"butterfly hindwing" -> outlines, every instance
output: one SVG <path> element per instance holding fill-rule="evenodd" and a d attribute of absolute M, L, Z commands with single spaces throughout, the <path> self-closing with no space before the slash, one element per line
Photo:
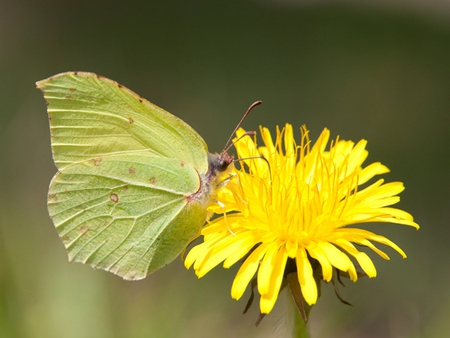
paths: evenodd
<path fill-rule="evenodd" d="M 192 203 L 186 198 L 199 190 L 201 183 L 197 170 L 189 164 L 180 160 L 155 157 L 150 154 L 134 153 L 110 155 L 72 164 L 63 168 L 53 179 L 49 188 L 48 205 L 50 215 L 61 238 L 68 252 L 70 260 L 82 262 L 98 268 L 110 271 L 126 279 L 141 279 L 153 271 L 169 263 L 182 251 L 188 241 L 197 234 L 205 220 L 206 215 L 204 206 L 198 203 Z"/>

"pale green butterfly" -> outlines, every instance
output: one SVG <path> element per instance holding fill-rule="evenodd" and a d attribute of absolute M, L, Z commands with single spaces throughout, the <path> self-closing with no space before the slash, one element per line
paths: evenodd
<path fill-rule="evenodd" d="M 81 262 L 116 274 L 128 280 L 138 280 L 171 262 L 199 232 L 207 218 L 206 209 L 213 199 L 224 172 L 232 168 L 233 157 L 227 154 L 227 148 L 220 154 L 209 154 L 206 143 L 189 125 L 114 81 L 92 73 L 82 72 L 66 72 L 38 82 L 36 87 L 41 89 L 47 102 L 50 124 L 53 158 L 58 170 L 50 184 L 48 196 L 48 208 L 50 216 L 67 250 L 70 261 Z"/>

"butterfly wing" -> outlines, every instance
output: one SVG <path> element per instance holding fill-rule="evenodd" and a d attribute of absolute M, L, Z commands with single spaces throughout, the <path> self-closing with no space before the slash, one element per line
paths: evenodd
<path fill-rule="evenodd" d="M 82 72 L 71 72 L 57 75 L 37 83 L 37 87 L 42 90 L 47 101 L 51 132 L 51 140 L 54 161 L 59 170 L 50 184 L 48 200 L 49 213 L 68 252 L 70 260 L 79 261 L 117 274 L 126 279 L 140 279 L 173 260 L 200 229 L 206 218 L 204 200 L 187 198 L 202 190 L 201 178 L 208 170 L 207 147 L 202 138 L 186 123 L 115 82 L 95 74 Z"/>
<path fill-rule="evenodd" d="M 53 158 L 59 170 L 70 164 L 110 154 L 126 153 L 131 151 L 149 153 L 157 157 L 175 158 L 191 163 L 200 173 L 206 173 L 208 168 L 207 155 L 207 146 L 203 139 L 187 124 L 180 119 L 151 103 L 130 90 L 114 81 L 92 73 L 82 72 L 68 72 L 59 74 L 42 81 L 37 82 L 37 87 L 42 90 L 47 103 L 50 123 Z"/>
<path fill-rule="evenodd" d="M 169 263 L 183 250 L 185 246 L 199 231 L 205 220 L 205 207 L 199 203 L 191 202 L 186 198 L 195 193 L 200 188 L 200 179 L 196 170 L 189 164 L 179 160 L 156 157 L 140 152 L 105 156 L 100 162 L 94 159 L 69 165 L 56 174 L 52 181 L 49 189 L 48 204 L 49 213 L 68 252 L 69 260 L 83 263 L 112 272 L 124 278 L 133 280 L 143 278 L 155 270 Z"/>

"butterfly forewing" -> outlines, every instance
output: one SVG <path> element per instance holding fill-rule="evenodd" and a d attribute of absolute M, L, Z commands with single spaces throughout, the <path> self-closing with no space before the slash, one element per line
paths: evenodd
<path fill-rule="evenodd" d="M 154 105 L 116 82 L 92 73 L 80 72 L 69 72 L 60 74 L 37 83 L 38 88 L 42 90 L 47 101 L 50 122 L 53 154 L 56 166 L 61 169 L 70 164 L 110 154 L 117 154 L 131 152 L 145 152 L 157 157 L 175 158 L 190 163 L 201 173 L 206 173 L 208 168 L 207 157 L 207 147 L 203 139 L 187 124 L 173 115 Z"/>

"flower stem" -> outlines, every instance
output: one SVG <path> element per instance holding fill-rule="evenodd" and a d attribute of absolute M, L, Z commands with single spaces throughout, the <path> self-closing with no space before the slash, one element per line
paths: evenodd
<path fill-rule="evenodd" d="M 287 287 L 285 291 L 286 299 L 286 308 L 287 306 L 286 317 L 287 315 L 286 322 L 287 326 L 290 337 L 295 338 L 310 338 L 310 335 L 308 331 L 307 324 L 304 320 L 294 300 L 292 293 L 291 293 Z"/>

